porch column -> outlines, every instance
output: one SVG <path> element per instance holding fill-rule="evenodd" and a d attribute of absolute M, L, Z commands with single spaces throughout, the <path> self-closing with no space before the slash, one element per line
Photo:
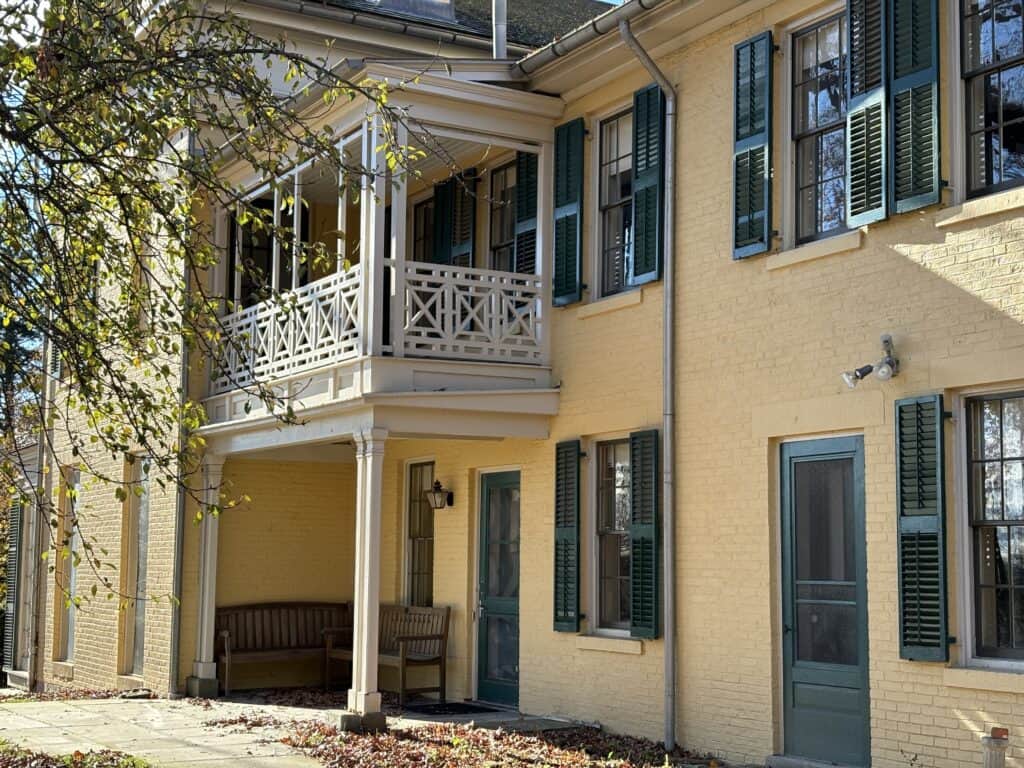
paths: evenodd
<path fill-rule="evenodd" d="M 554 147 L 552 142 L 543 142 L 538 153 L 538 176 L 537 195 L 536 272 L 541 284 L 540 327 L 542 362 L 546 365 L 551 363 L 552 305 L 552 265 L 554 250 L 554 198 L 553 185 L 546 181 L 554 178 Z"/>
<path fill-rule="evenodd" d="M 216 670 L 216 648 L 215 625 L 217 558 L 219 518 L 209 512 L 210 506 L 218 504 L 223 472 L 224 456 L 208 455 L 203 458 L 203 497 L 204 513 L 200 528 L 200 549 L 198 615 L 196 646 L 192 674 L 187 680 L 186 690 L 190 696 L 213 698 L 218 694 L 218 684 Z"/>
<path fill-rule="evenodd" d="M 402 158 L 395 171 L 402 176 L 401 184 L 395 184 L 393 176 L 390 180 L 392 197 L 391 214 L 391 241 L 389 249 L 392 261 L 391 293 L 385 300 L 391 300 L 390 326 L 392 353 L 394 357 L 404 357 L 405 295 L 406 276 L 405 269 L 407 246 L 407 212 L 408 193 L 412 174 L 409 168 L 409 159 L 405 148 L 409 145 L 408 131 L 404 123 L 396 123 L 394 139 L 397 146 L 392 149 Z"/>
<path fill-rule="evenodd" d="M 360 242 L 360 256 L 362 275 L 361 335 L 364 356 L 382 355 L 384 294 L 383 277 L 383 260 L 388 255 L 384 240 L 384 231 L 386 200 L 386 164 L 383 160 L 385 151 L 380 115 L 372 115 L 367 118 L 362 135 L 362 163 L 364 172 L 362 178 L 360 208 L 361 233 Z"/>
<path fill-rule="evenodd" d="M 357 469 L 356 526 L 353 614 L 353 641 L 352 686 L 348 695 L 348 709 L 361 714 L 380 712 L 381 699 L 377 684 L 381 525 L 382 471 L 387 431 L 380 429 L 369 429 L 355 436 Z"/>

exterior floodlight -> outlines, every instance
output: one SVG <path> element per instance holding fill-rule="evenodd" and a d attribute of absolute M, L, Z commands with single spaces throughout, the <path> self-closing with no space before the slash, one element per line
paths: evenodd
<path fill-rule="evenodd" d="M 881 337 L 884 357 L 877 363 L 865 365 L 855 369 L 843 372 L 841 377 L 848 388 L 854 389 L 860 381 L 867 377 L 873 372 L 880 381 L 888 381 L 899 373 L 899 360 L 895 357 L 893 343 L 891 335 L 886 334 Z"/>

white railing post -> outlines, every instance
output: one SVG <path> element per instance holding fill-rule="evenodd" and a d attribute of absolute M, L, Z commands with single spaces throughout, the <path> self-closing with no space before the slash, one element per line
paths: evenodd
<path fill-rule="evenodd" d="M 552 358 L 551 346 L 552 326 L 552 267 L 554 252 L 553 230 L 554 224 L 554 214 L 553 185 L 548 181 L 554 178 L 554 150 L 552 142 L 542 142 L 538 159 L 537 209 L 536 254 L 536 271 L 540 284 L 536 322 L 541 348 L 541 364 L 549 365 Z"/>
<path fill-rule="evenodd" d="M 362 149 L 364 171 L 360 204 L 361 228 L 361 248 L 360 259 L 363 275 L 362 331 L 363 345 L 363 354 L 367 356 L 379 356 L 382 351 L 383 309 L 383 275 L 385 198 L 386 194 L 385 164 L 378 162 L 378 149 L 382 144 L 379 115 L 367 116 L 362 133 Z"/>
<path fill-rule="evenodd" d="M 390 342 L 393 356 L 398 357 L 404 356 L 405 334 L 406 266 L 408 193 L 410 178 L 403 149 L 408 145 L 408 131 L 404 124 L 398 123 L 395 128 L 395 141 L 397 145 L 393 150 L 402 153 L 402 159 L 396 167 L 405 174 L 401 184 L 397 185 L 392 184 L 391 229 L 390 255 L 392 260 L 391 287 L 391 294 L 388 298 L 391 302 Z"/>

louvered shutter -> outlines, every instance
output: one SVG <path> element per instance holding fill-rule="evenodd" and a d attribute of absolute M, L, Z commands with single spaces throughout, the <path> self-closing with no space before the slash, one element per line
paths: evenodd
<path fill-rule="evenodd" d="M 433 221 L 433 251 L 431 255 L 431 262 L 441 264 L 452 264 L 452 244 L 453 232 L 452 225 L 454 213 L 454 201 L 456 181 L 452 178 L 435 185 L 434 190 Z"/>
<path fill-rule="evenodd" d="M 584 142 L 585 131 L 582 117 L 559 126 L 555 129 L 554 255 L 553 286 L 553 300 L 556 305 L 566 305 L 580 300 L 582 292 L 581 275 L 583 176 Z"/>
<path fill-rule="evenodd" d="M 663 237 L 662 229 L 664 185 L 664 126 L 665 100 L 662 91 L 655 83 L 634 93 L 633 128 L 633 159 L 634 165 L 632 226 L 633 238 L 629 284 L 638 285 L 660 279 Z"/>
<path fill-rule="evenodd" d="M 901 658 L 912 660 L 946 661 L 948 657 L 945 557 L 945 524 L 943 402 L 941 394 L 901 400 L 896 403 L 896 432 L 900 652 Z"/>
<path fill-rule="evenodd" d="M 536 273 L 537 200 L 537 187 L 538 163 L 536 154 L 518 151 L 516 158 L 516 217 L 515 240 L 515 272 L 531 274 Z"/>
<path fill-rule="evenodd" d="M 661 635 L 661 571 L 659 510 L 660 490 L 659 434 L 657 429 L 630 434 L 631 507 L 629 528 L 631 551 L 631 610 L 630 633 L 633 638 L 655 638 Z"/>
<path fill-rule="evenodd" d="M 472 267 L 476 225 L 476 194 L 475 189 L 477 178 L 475 167 L 464 171 L 458 178 L 453 180 L 452 222 L 451 227 L 451 264 L 466 267 Z"/>
<path fill-rule="evenodd" d="M 9 509 L 8 548 L 6 558 L 6 608 L 3 618 L 2 666 L 9 669 L 15 667 L 15 645 L 17 629 L 17 610 L 20 569 L 20 550 L 22 519 L 22 507 L 20 503 L 16 503 Z"/>
<path fill-rule="evenodd" d="M 734 143 L 733 258 L 739 259 L 767 251 L 771 245 L 771 157 L 772 37 L 770 32 L 765 32 L 736 46 L 734 58 Z"/>
<path fill-rule="evenodd" d="M 579 518 L 580 478 L 579 467 L 581 451 L 580 440 L 560 442 L 556 447 L 555 468 L 555 507 L 554 512 L 555 528 L 554 579 L 554 627 L 556 631 L 575 632 L 579 630 L 580 617 L 579 604 Z"/>
<path fill-rule="evenodd" d="M 938 56 L 939 41 L 937 0 L 893 0 L 892 5 L 890 60 L 891 92 L 890 112 L 893 132 L 890 189 L 892 210 L 898 214 L 938 202 L 940 198 Z"/>
<path fill-rule="evenodd" d="M 849 58 L 847 131 L 846 219 L 848 228 L 855 228 L 884 218 L 887 214 L 887 200 L 886 83 L 886 0 L 849 0 L 847 29 Z"/>

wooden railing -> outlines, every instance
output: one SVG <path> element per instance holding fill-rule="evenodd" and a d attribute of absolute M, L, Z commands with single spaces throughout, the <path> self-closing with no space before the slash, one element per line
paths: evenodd
<path fill-rule="evenodd" d="M 385 355 L 534 364 L 544 363 L 541 339 L 541 280 L 533 275 L 407 261 L 399 275 L 392 260 L 388 259 L 384 292 L 391 294 L 391 281 L 397 278 L 394 306 L 390 306 L 381 332 L 381 348 Z M 215 395 L 259 381 L 265 383 L 359 357 L 363 349 L 363 335 L 370 332 L 361 313 L 362 274 L 358 265 L 300 288 L 277 301 L 266 301 L 222 319 L 223 331 L 233 339 L 226 358 L 226 370 L 213 373 L 210 394 Z"/>
<path fill-rule="evenodd" d="M 403 297 L 404 313 L 400 334 L 391 340 L 409 356 L 538 364 L 543 362 L 540 325 L 542 284 L 536 275 L 406 261 L 404 271 L 404 292 L 399 288 L 399 295 Z"/>
<path fill-rule="evenodd" d="M 249 385 L 256 380 L 265 382 L 357 357 L 360 352 L 360 296 L 361 274 L 359 264 L 298 289 L 276 302 L 266 301 L 222 319 L 223 331 L 233 338 L 227 357 L 227 370 L 215 374 L 211 384 L 211 395 Z"/>

